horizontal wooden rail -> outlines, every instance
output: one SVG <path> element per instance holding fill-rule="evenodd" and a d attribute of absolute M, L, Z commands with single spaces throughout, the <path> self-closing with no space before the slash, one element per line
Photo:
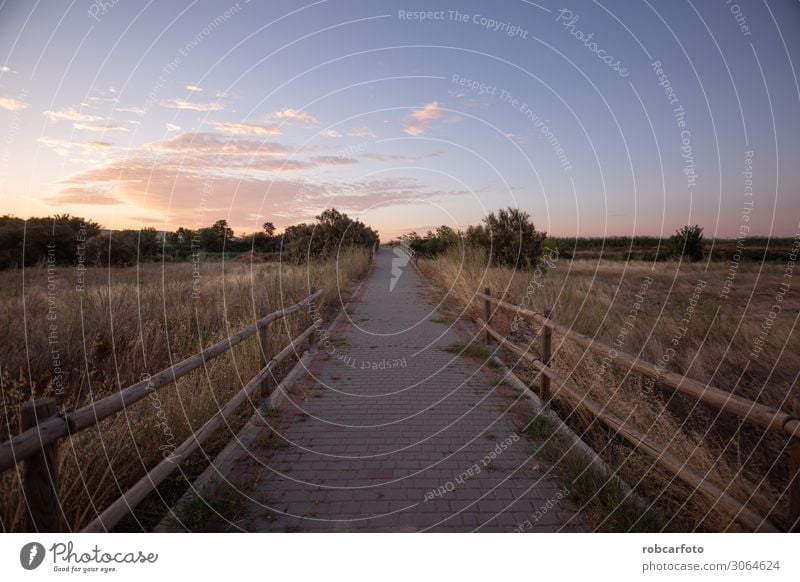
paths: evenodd
<path fill-rule="evenodd" d="M 660 465 L 676 477 L 713 502 L 714 506 L 719 508 L 736 521 L 751 531 L 766 532 L 776 532 L 781 531 L 767 520 L 748 508 L 729 494 L 723 489 L 688 467 L 686 462 L 658 446 L 640 432 L 626 426 L 622 420 L 588 397 L 572 382 L 562 377 L 551 368 L 524 349 L 511 342 L 496 330 L 478 318 L 478 323 L 503 346 L 529 362 L 533 367 L 556 383 L 557 389 L 552 391 L 554 397 L 563 393 L 575 407 L 584 409 L 604 423 L 639 450 L 655 460 Z"/>
<path fill-rule="evenodd" d="M 255 333 L 259 329 L 298 310 L 315 301 L 321 296 L 323 290 L 319 290 L 294 305 L 269 314 L 256 321 L 239 332 L 172 366 L 116 393 L 62 416 L 51 418 L 25 431 L 0 445 L 0 473 L 13 467 L 22 460 L 40 452 L 42 448 L 64 437 L 87 428 L 137 402 L 152 392 L 169 384 L 229 350 Z"/>
<path fill-rule="evenodd" d="M 641 360 L 629 354 L 622 352 L 562 325 L 540 314 L 503 301 L 486 294 L 478 292 L 478 296 L 503 308 L 511 310 L 540 324 L 564 335 L 584 347 L 609 358 L 613 361 L 654 379 L 661 383 L 710 405 L 769 430 L 800 438 L 800 419 L 793 415 L 740 397 L 715 387 L 669 371 L 659 371 L 655 364 Z"/>
<path fill-rule="evenodd" d="M 150 471 L 122 496 L 115 501 L 84 529 L 83 532 L 102 532 L 109 531 L 174 471 L 179 462 L 199 448 L 202 443 L 219 429 L 223 422 L 235 412 L 244 401 L 260 388 L 262 383 L 279 363 L 296 351 L 298 346 L 303 344 L 313 333 L 315 329 L 313 324 L 292 341 L 263 367 L 252 379 L 197 431 L 191 435 L 170 455 Z"/>

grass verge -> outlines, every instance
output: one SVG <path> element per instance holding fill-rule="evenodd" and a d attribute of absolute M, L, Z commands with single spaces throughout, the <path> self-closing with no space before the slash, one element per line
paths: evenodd
<path fill-rule="evenodd" d="M 660 532 L 664 527 L 666 521 L 653 510 L 642 506 L 633 496 L 626 494 L 626 487 L 618 477 L 608 478 L 591 465 L 588 459 L 573 448 L 565 437 L 555 430 L 550 420 L 542 415 L 537 415 L 527 424 L 517 427 L 517 432 L 526 436 L 535 448 L 535 457 L 541 463 L 546 463 L 550 469 L 548 475 L 569 491 L 569 498 L 587 515 L 592 531 L 621 533 L 632 532 Z"/>
<path fill-rule="evenodd" d="M 307 295 L 311 286 L 326 290 L 318 307 L 323 316 L 339 305 L 338 292 L 367 274 L 371 262 L 368 252 L 348 251 L 331 260 L 298 265 L 268 263 L 244 264 L 214 261 L 197 263 L 142 264 L 131 268 L 89 268 L 82 272 L 75 268 L 8 270 L 0 273 L 0 351 L 3 416 L 0 420 L 0 439 L 7 439 L 20 432 L 19 406 L 33 396 L 55 396 L 60 410 L 68 411 L 102 398 L 186 358 L 244 328 L 265 313 L 285 308 Z M 62 518 L 69 531 L 80 530 L 211 417 L 250 380 L 263 364 L 263 352 L 255 335 L 205 365 L 91 428 L 61 441 L 58 456 Z M 246 403 L 233 421 L 180 466 L 137 510 L 134 516 L 119 526 L 122 531 L 141 531 L 153 525 L 252 414 L 256 402 Z M 22 464 L 0 476 L 0 530 L 21 531 L 27 513 L 21 489 Z M 300 310 L 269 326 L 267 355 L 272 357 L 311 322 L 308 310 Z M 22 336 L 27 338 L 27 351 L 18 350 Z"/>

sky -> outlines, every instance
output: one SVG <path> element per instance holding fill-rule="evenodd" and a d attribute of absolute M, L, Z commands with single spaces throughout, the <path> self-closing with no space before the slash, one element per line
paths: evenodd
<path fill-rule="evenodd" d="M 309 219 L 333 206 L 379 230 L 384 241 L 413 230 L 421 233 L 442 224 L 461 229 L 500 208 L 514 206 L 530 213 L 537 228 L 556 236 L 669 235 L 682 225 L 700 223 L 708 238 L 747 235 L 795 236 L 800 230 L 800 96 L 796 66 L 800 66 L 800 4 L 796 1 L 680 1 L 460 2 L 348 0 L 250 2 L 93 0 L 55 2 L 4 0 L 0 5 L 0 190 L 2 213 L 26 217 L 67 213 L 94 219 L 107 228 L 197 228 L 225 218 L 238 234 L 256 231 L 268 220 L 282 228 Z"/>

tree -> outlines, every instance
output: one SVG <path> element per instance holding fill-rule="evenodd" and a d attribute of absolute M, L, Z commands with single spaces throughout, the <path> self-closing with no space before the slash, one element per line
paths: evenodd
<path fill-rule="evenodd" d="M 279 237 L 275 236 L 276 227 L 270 220 L 262 225 L 262 232 L 253 233 L 250 237 L 253 250 L 263 252 L 273 252 L 279 249 L 280 244 Z"/>
<path fill-rule="evenodd" d="M 160 239 L 157 230 L 153 227 L 147 227 L 138 231 L 138 251 L 140 260 L 156 259 L 161 253 L 163 243 Z"/>
<path fill-rule="evenodd" d="M 696 224 L 692 226 L 685 226 L 680 229 L 669 239 L 667 244 L 670 256 L 681 257 L 688 261 L 696 261 L 704 259 L 703 228 Z"/>
<path fill-rule="evenodd" d="M 58 265 L 74 265 L 79 257 L 78 247 L 88 239 L 98 234 L 101 228 L 98 223 L 78 217 L 63 214 L 50 217 L 33 217 L 26 220 L 9 215 L 0 216 L 0 268 L 19 267 L 42 264 L 46 261 L 51 261 Z"/>
<path fill-rule="evenodd" d="M 210 252 L 222 252 L 225 248 L 226 241 L 232 239 L 234 235 L 233 231 L 228 225 L 226 220 L 222 219 L 215 222 L 212 226 L 203 228 L 199 230 L 200 245 L 203 250 Z"/>
<path fill-rule="evenodd" d="M 189 257 L 191 253 L 193 241 L 197 235 L 194 231 L 180 226 L 175 232 L 167 232 L 165 236 L 165 254 L 181 260 Z"/>

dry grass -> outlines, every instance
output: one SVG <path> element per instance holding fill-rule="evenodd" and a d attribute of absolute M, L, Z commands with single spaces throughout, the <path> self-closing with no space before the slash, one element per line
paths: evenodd
<path fill-rule="evenodd" d="M 617 348 L 657 364 L 671 347 L 675 350 L 665 368 L 770 406 L 786 409 L 800 364 L 800 343 L 794 327 L 800 306 L 798 293 L 787 292 L 763 350 L 756 358 L 750 355 L 782 281 L 785 263 L 739 265 L 729 300 L 720 297 L 729 268 L 729 263 L 694 264 L 555 260 L 555 266 L 539 274 L 486 267 L 485 256 L 468 248 L 433 261 L 421 261 L 421 269 L 464 308 L 466 316 L 483 317 L 483 302 L 474 293 L 487 287 L 507 301 L 540 312 L 553 307 L 556 321 L 611 345 L 620 339 Z M 782 436 L 768 433 L 675 392 L 649 386 L 638 373 L 607 364 L 556 334 L 554 338 L 554 367 L 573 380 L 594 399 L 678 456 L 756 511 L 786 528 L 787 524 L 788 441 Z M 557 405 L 576 428 L 588 429 L 587 436 L 606 459 L 621 467 L 624 478 L 646 494 L 670 520 L 669 528 L 721 531 L 739 529 L 730 519 L 716 513 L 706 500 L 612 438 L 607 430 L 578 418 L 563 402 Z M 511 334 L 513 314 L 497 311 L 492 323 L 515 341 L 537 351 L 536 330 L 527 322 Z M 706 281 L 685 334 L 681 323 L 698 280 Z M 653 279 L 635 317 L 629 318 L 645 276 Z M 503 355 L 507 364 L 517 362 L 508 354 Z"/>
<path fill-rule="evenodd" d="M 338 260 L 301 267 L 270 263 L 248 264 L 207 261 L 200 265 L 199 293 L 193 298 L 193 264 L 145 264 L 129 269 L 87 269 L 83 293 L 76 292 L 77 269 L 58 268 L 50 273 L 52 287 L 49 293 L 47 269 L 0 272 L 0 360 L 2 364 L 2 440 L 19 431 L 19 405 L 31 396 L 56 396 L 61 409 L 69 410 L 103 397 L 167 367 L 240 330 L 260 315 L 292 304 L 308 295 L 311 286 L 325 289 L 321 308 L 339 308 L 339 292 L 368 272 L 369 260 L 367 252 L 352 252 L 340 256 Z M 227 353 L 99 425 L 62 442 L 60 450 L 61 499 L 65 522 L 70 529 L 78 529 L 90 520 L 224 405 L 260 368 L 262 353 L 255 335 Z M 19 484 L 20 471 L 10 470 L 0 477 L 0 527 L 7 532 L 21 529 L 26 509 Z M 274 354 L 309 324 L 309 314 L 302 310 L 270 326 L 270 353 Z M 62 385 L 54 373 L 54 355 L 64 373 Z M 252 402 L 240 414 L 249 416 L 258 403 Z M 223 430 L 227 439 L 236 427 L 230 426 Z"/>

